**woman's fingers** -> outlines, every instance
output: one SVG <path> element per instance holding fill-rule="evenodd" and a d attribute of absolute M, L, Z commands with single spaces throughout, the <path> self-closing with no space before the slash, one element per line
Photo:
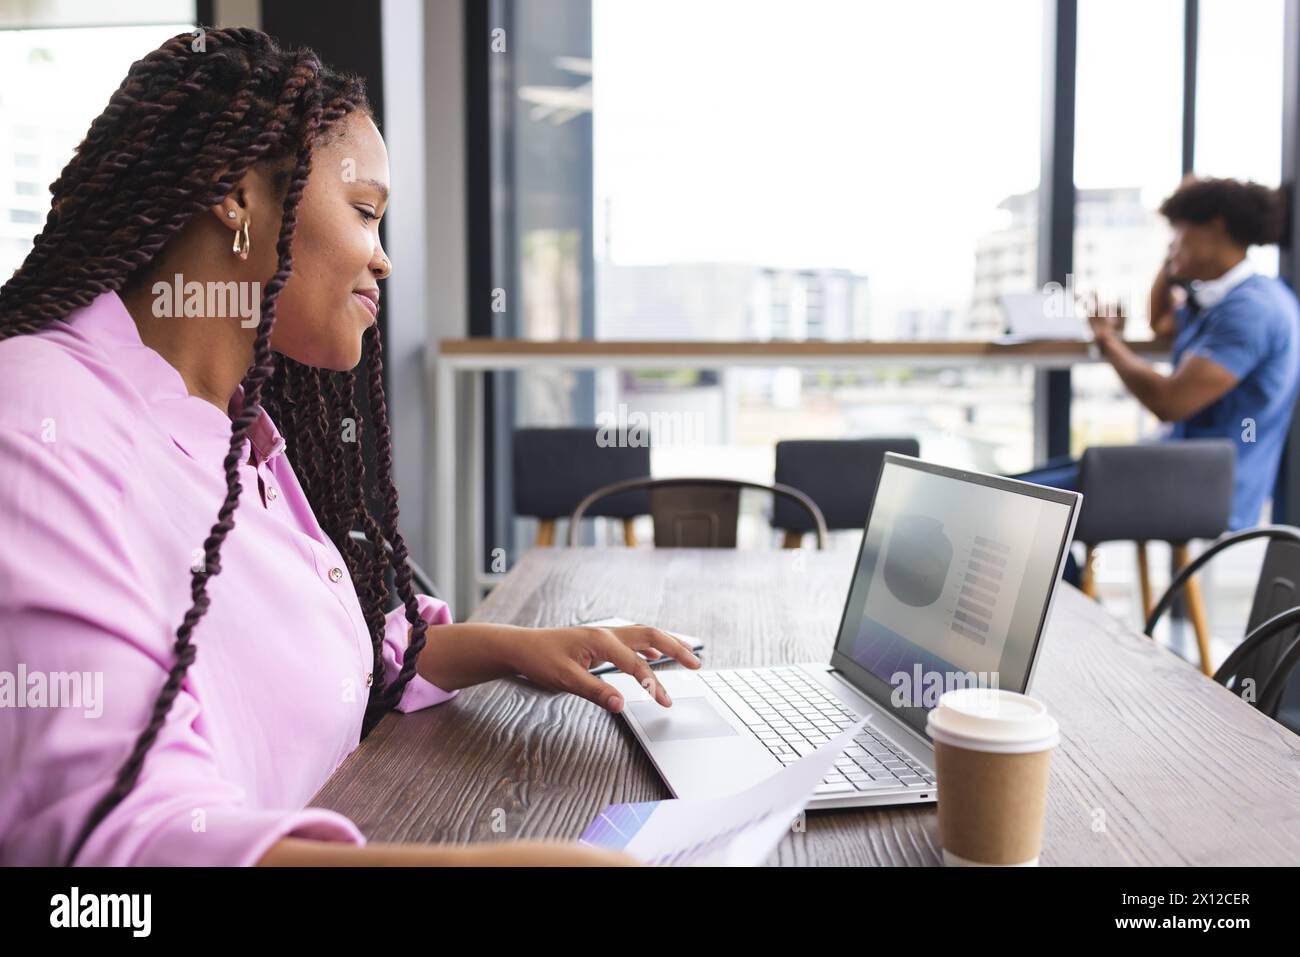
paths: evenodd
<path fill-rule="evenodd" d="M 667 655 L 685 666 L 698 669 L 701 665 L 700 661 L 687 644 L 674 636 L 651 627 L 641 626 L 644 633 L 642 638 L 648 645 L 652 649 Z"/>
<path fill-rule="evenodd" d="M 667 656 L 688 667 L 698 669 L 702 664 L 686 644 L 672 635 L 651 627 L 638 625 L 607 628 L 584 626 L 584 630 L 592 635 L 587 650 L 593 660 L 610 662 L 621 671 L 632 676 L 651 697 L 664 707 L 671 707 L 671 698 L 656 677 L 648 662 L 638 652 L 643 652 L 650 658 L 657 659 Z M 615 713 L 621 711 L 624 703 L 619 692 L 606 682 L 593 675 L 579 662 L 573 661 L 567 689 Z"/>
<path fill-rule="evenodd" d="M 646 661 L 620 641 L 608 628 L 587 628 L 592 634 L 587 641 L 585 653 L 593 660 L 611 662 L 622 671 L 632 675 L 645 690 L 661 704 L 668 706 L 672 702 L 660 687 Z M 620 712 L 624 704 L 622 696 L 616 688 L 591 673 L 583 663 L 575 658 L 567 660 L 562 667 L 567 677 L 559 681 L 560 687 L 601 706 L 614 713 Z"/>
<path fill-rule="evenodd" d="M 597 654 L 634 678 L 649 695 L 665 707 L 671 706 L 671 699 L 658 681 L 648 663 L 611 630 L 606 629 L 598 641 Z"/>
<path fill-rule="evenodd" d="M 612 713 L 620 713 L 623 708 L 622 695 L 611 685 L 588 671 L 579 664 L 575 662 L 570 665 L 572 673 L 568 681 L 560 684 L 561 688 L 586 699 L 604 708 Z"/>

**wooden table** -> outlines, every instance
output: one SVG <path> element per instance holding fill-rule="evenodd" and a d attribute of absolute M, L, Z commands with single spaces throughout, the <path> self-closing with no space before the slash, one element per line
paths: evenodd
<path fill-rule="evenodd" d="M 1061 722 L 1062 741 L 1053 759 L 1042 859 L 1044 865 L 1293 865 L 1300 862 L 1300 738 L 1200 674 L 1195 667 L 1126 627 L 1068 585 L 1061 586 L 1032 691 Z M 461 842 L 532 838 L 575 839 L 604 805 L 670 796 L 621 719 L 579 698 L 541 691 L 520 680 L 504 680 L 465 690 L 456 700 L 408 715 L 390 714 L 333 775 L 311 803 L 348 814 L 373 841 Z M 471 619 L 534 626 L 556 626 L 616 615 L 693 635 L 706 641 L 705 667 L 728 667 L 828 659 L 853 565 L 853 552 L 662 550 L 646 549 L 538 549 L 524 556 Z M 788 835 L 769 863 L 791 865 L 934 865 L 940 862 L 935 807 L 931 806 L 809 812 L 806 832 Z"/>

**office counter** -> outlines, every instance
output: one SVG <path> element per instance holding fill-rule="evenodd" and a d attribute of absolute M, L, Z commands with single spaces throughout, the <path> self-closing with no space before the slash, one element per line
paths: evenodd
<path fill-rule="evenodd" d="M 1099 360 L 1089 343 L 1054 341 L 999 342 L 987 341 L 826 342 L 822 341 L 532 341 L 477 338 L 443 340 L 427 371 L 434 381 L 434 468 L 426 492 L 427 538 L 435 543 L 430 572 L 458 618 L 473 610 L 482 586 L 496 580 L 480 571 L 486 558 L 483 540 L 483 422 L 482 373 L 496 371 L 668 368 L 687 369 L 794 366 L 803 369 L 859 369 L 870 366 L 962 368 L 977 365 L 1015 365 L 1043 369 L 1061 369 Z M 1167 346 L 1151 341 L 1133 341 L 1129 346 L 1152 361 L 1167 358 Z"/>

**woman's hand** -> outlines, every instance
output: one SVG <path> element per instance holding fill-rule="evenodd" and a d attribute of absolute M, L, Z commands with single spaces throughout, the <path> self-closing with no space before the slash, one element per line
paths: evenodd
<path fill-rule="evenodd" d="M 608 683 L 588 672 L 596 664 L 611 662 L 621 670 L 633 676 L 652 697 L 665 707 L 671 706 L 671 699 L 657 680 L 649 664 L 636 652 L 644 652 L 651 660 L 667 656 L 692 669 L 699 669 L 700 661 L 683 642 L 664 632 L 648 626 L 635 625 L 615 627 L 581 626 L 564 628 L 523 630 L 511 643 L 508 652 L 512 669 L 545 688 L 567 691 L 590 700 L 615 713 L 622 709 L 622 696 Z"/>

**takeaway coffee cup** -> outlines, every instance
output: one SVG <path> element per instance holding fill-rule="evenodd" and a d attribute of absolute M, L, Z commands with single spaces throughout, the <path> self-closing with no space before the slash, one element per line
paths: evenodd
<path fill-rule="evenodd" d="M 950 866 L 1036 866 L 1040 852 L 1051 751 L 1059 741 L 1059 726 L 1040 701 L 1003 689 L 967 688 L 945 692 L 927 718 L 927 732 L 934 743 L 938 793 L 939 836 L 945 863 Z"/>

